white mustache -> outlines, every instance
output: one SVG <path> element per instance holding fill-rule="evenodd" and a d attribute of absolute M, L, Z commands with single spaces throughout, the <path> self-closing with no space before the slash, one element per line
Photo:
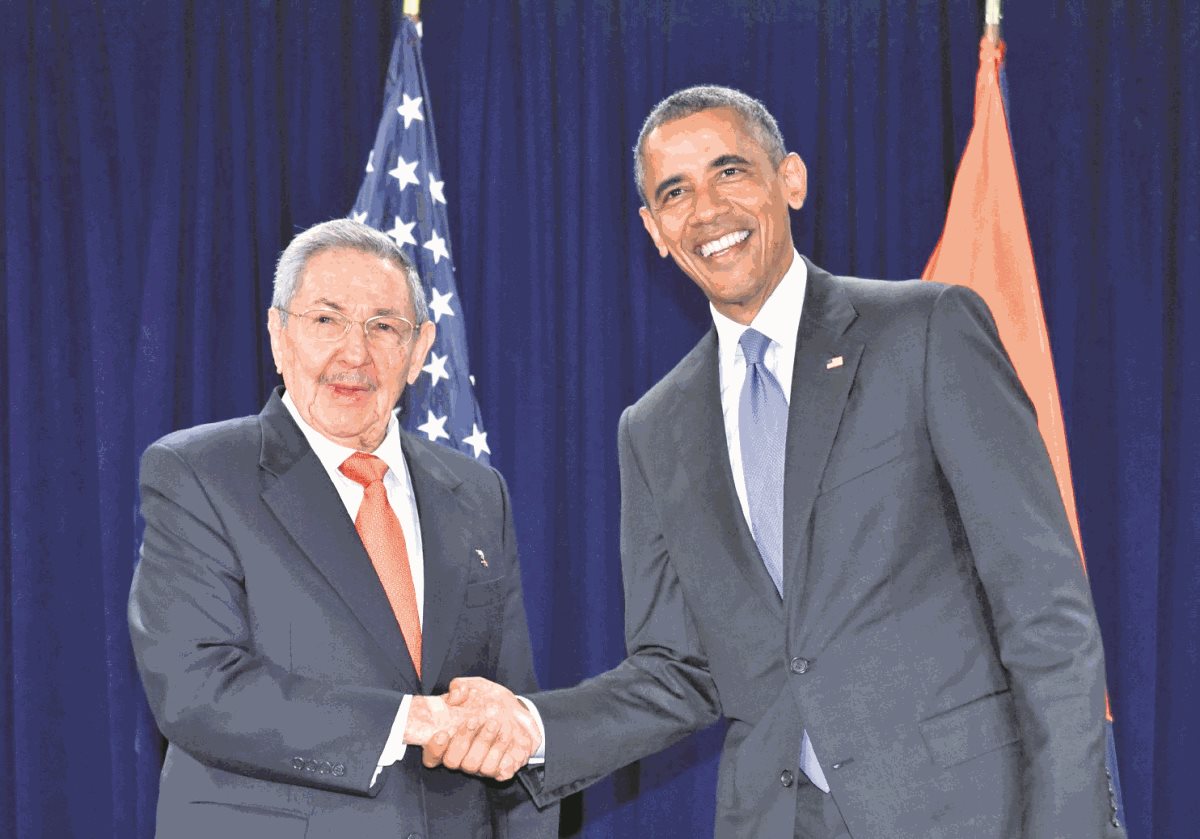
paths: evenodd
<path fill-rule="evenodd" d="M 366 376 L 349 373 L 342 373 L 344 374 L 321 375 L 318 380 L 320 384 L 336 384 L 358 386 L 364 386 L 373 391 L 378 389 L 378 384 Z"/>

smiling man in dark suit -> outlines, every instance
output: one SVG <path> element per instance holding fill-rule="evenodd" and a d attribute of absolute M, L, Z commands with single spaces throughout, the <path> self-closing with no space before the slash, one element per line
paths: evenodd
<path fill-rule="evenodd" d="M 635 152 L 642 220 L 661 256 L 670 256 L 710 301 L 714 327 L 680 363 L 623 415 L 620 423 L 621 533 L 628 657 L 621 665 L 575 688 L 532 695 L 544 725 L 544 765 L 521 772 L 540 804 L 554 801 L 724 715 L 730 722 L 718 775 L 717 837 L 834 839 L 1037 839 L 1119 837 L 1104 776 L 1104 659 L 1090 595 L 1033 413 L 981 298 L 965 288 L 926 282 L 884 282 L 833 276 L 795 253 L 789 221 L 806 199 L 806 171 L 761 103 L 727 87 L 683 89 L 656 106 L 642 129 Z M 488 753 L 488 737 L 461 733 L 426 749 L 424 759 L 474 771 Z M 517 708 L 507 692 L 474 678 L 453 682 L 450 703 L 466 707 Z"/>
<path fill-rule="evenodd" d="M 169 743 L 161 778 L 157 825 L 160 837 L 325 837 L 551 837 L 557 835 L 557 812 L 538 812 L 519 783 L 486 781 L 444 769 L 426 769 L 404 747 L 439 728 L 453 731 L 455 714 L 437 697 L 451 675 L 478 674 L 523 691 L 536 689 L 507 488 L 495 470 L 399 430 L 393 410 L 406 384 L 416 381 L 435 335 L 416 270 L 387 236 L 350 220 L 318 225 L 296 237 L 279 259 L 268 325 L 273 355 L 284 381 L 259 415 L 175 432 L 150 446 L 142 461 L 141 490 L 145 537 L 130 596 L 129 617 L 136 657 L 152 710 Z M 533 743 L 524 728 L 493 726 L 496 736 L 527 756 Z"/>

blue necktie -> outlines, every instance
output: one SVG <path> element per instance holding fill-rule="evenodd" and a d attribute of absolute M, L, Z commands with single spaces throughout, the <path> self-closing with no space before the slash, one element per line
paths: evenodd
<path fill-rule="evenodd" d="M 785 449 L 787 432 L 788 404 L 779 383 L 765 364 L 765 353 L 772 339 L 749 327 L 743 333 L 739 341 L 746 361 L 746 376 L 739 402 L 739 441 L 753 536 L 764 564 L 781 598 L 783 593 L 783 562 L 782 541 Z M 802 734 L 799 766 L 817 788 L 828 794 L 830 789 L 806 730 Z"/>
<path fill-rule="evenodd" d="M 739 402 L 739 438 L 752 533 L 763 562 L 777 590 L 783 596 L 783 562 L 782 545 L 784 468 L 788 405 L 781 387 L 764 362 L 765 354 L 772 339 L 749 327 L 743 333 L 739 341 L 746 361 L 746 374 Z"/>

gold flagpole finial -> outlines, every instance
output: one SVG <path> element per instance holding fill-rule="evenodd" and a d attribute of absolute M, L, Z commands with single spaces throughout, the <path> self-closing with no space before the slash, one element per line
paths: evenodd
<path fill-rule="evenodd" d="M 420 0 L 403 0 L 403 14 L 411 18 L 415 21 L 419 21 L 419 16 Z"/>

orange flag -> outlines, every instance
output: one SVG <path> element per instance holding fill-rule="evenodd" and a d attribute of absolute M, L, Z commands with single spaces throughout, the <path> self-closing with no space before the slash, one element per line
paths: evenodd
<path fill-rule="evenodd" d="M 981 42 L 973 126 L 954 182 L 944 231 L 922 275 L 924 279 L 967 285 L 982 296 L 992 310 L 1002 340 L 1019 377 L 1036 408 L 1039 427 L 1051 459 L 1068 519 L 1082 559 L 1083 555 L 1057 383 L 1014 160 L 1000 80 L 1005 50 L 1003 41 L 992 42 L 986 35 Z"/>

